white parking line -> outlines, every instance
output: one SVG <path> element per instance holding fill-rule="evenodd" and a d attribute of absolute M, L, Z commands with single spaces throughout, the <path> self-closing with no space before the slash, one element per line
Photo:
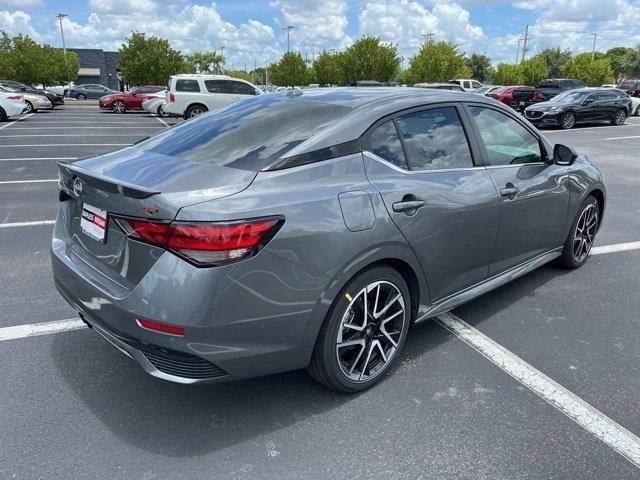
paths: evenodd
<path fill-rule="evenodd" d="M 111 143 L 103 144 L 84 144 L 45 144 L 13 145 L 0 145 L 0 148 L 9 148 L 13 147 L 17 148 L 36 147 L 52 147 L 85 146 L 127 146 L 131 145 L 130 143 L 122 144 Z"/>
<path fill-rule="evenodd" d="M 0 129 L 6 128 L 31 116 L 35 114 L 33 113 L 31 113 L 24 116 L 25 117 L 20 117 L 17 119 L 4 125 L 0 126 Z"/>
<path fill-rule="evenodd" d="M 633 136 L 629 136 L 615 137 L 611 137 L 605 138 L 603 139 L 609 141 L 613 140 L 632 139 L 636 138 L 640 138 L 640 135 L 637 135 Z"/>
<path fill-rule="evenodd" d="M 23 157 L 21 158 L 12 158 L 0 159 L 0 162 L 19 161 L 27 161 L 50 160 L 76 160 L 80 157 Z"/>
<path fill-rule="evenodd" d="M 611 125 L 604 125 L 588 127 L 576 127 L 572 129 L 566 130 L 541 130 L 544 134 L 563 133 L 573 133 L 593 129 L 621 128 L 622 127 L 640 127 L 640 124 L 624 124 L 619 126 Z"/>
<path fill-rule="evenodd" d="M 593 247 L 590 252 L 591 255 L 596 255 L 610 253 L 620 252 L 640 249 L 640 241 L 635 242 L 631 242 L 600 246 Z"/>
<path fill-rule="evenodd" d="M 51 126 L 43 127 L 21 127 L 16 131 L 31 130 L 68 130 L 70 127 L 58 127 Z M 78 130 L 97 129 L 95 130 L 112 129 L 120 129 L 122 126 L 113 126 L 105 127 L 107 126 L 93 127 L 83 126 L 81 127 L 74 127 L 74 129 Z M 164 127 L 155 124 L 151 126 L 138 126 L 133 129 L 161 129 Z"/>
<path fill-rule="evenodd" d="M 59 180 L 55 179 L 35 179 L 33 180 L 18 180 L 4 181 L 0 181 L 0 185 L 15 184 L 39 183 L 45 183 L 56 182 Z"/>
<path fill-rule="evenodd" d="M 0 229 L 5 228 L 10 228 L 25 227 L 32 226 L 47 225 L 51 225 L 55 223 L 55 220 L 44 220 L 42 221 L 17 222 L 13 223 L 0 223 Z"/>
<path fill-rule="evenodd" d="M 1 138 L 14 138 L 37 137 L 136 137 L 140 135 L 139 133 L 114 134 L 98 134 L 85 133 L 81 134 L 26 134 L 22 135 L 18 134 L 8 135 L 2 135 Z"/>
<path fill-rule="evenodd" d="M 154 119 L 155 118 L 162 124 L 166 127 L 170 127 L 171 126 L 160 117 L 161 116 L 154 115 Z"/>
<path fill-rule="evenodd" d="M 0 328 L 0 341 L 50 334 L 60 332 L 86 328 L 86 325 L 78 318 L 77 318 L 63 320 L 15 326 Z"/>
<path fill-rule="evenodd" d="M 542 398 L 555 408 L 623 456 L 637 467 L 640 467 L 640 439 L 635 435 L 607 416 L 532 366 L 476 329 L 451 313 L 446 313 L 437 317 L 435 321 L 459 338 L 501 369 Z"/>

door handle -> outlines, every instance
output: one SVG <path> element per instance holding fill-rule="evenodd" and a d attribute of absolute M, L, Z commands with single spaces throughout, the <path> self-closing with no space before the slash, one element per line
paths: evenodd
<path fill-rule="evenodd" d="M 506 187 L 500 190 L 500 195 L 504 197 L 514 197 L 519 191 L 515 186 L 511 185 L 507 185 Z"/>
<path fill-rule="evenodd" d="M 392 207 L 394 212 L 404 212 L 409 215 L 413 215 L 418 209 L 426 205 L 426 201 L 415 199 L 417 200 L 410 200 L 393 203 Z"/>

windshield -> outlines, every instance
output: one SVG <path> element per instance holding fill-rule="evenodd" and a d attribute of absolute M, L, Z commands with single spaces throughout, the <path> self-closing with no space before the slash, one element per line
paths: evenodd
<path fill-rule="evenodd" d="M 586 91 L 571 91 L 571 90 L 562 93 L 549 100 L 549 102 L 556 103 L 569 103 L 578 102 L 591 93 L 592 92 Z"/>
<path fill-rule="evenodd" d="M 232 104 L 189 121 L 168 130 L 136 145 L 138 149 L 180 158 L 191 161 L 254 171 L 258 171 L 268 166 L 314 134 L 348 114 L 352 108 L 333 104 L 307 101 L 278 94 L 261 96 Z"/>

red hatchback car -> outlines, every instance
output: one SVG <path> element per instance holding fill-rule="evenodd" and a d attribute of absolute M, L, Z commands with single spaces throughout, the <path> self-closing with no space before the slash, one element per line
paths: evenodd
<path fill-rule="evenodd" d="M 494 98 L 518 111 L 524 111 L 525 108 L 541 100 L 539 93 L 534 88 L 527 86 L 508 86 L 494 91 L 485 95 Z"/>
<path fill-rule="evenodd" d="M 111 110 L 116 113 L 123 113 L 129 110 L 142 110 L 142 103 L 149 95 L 154 94 L 166 89 L 166 86 L 158 86 L 148 85 L 146 86 L 141 86 L 126 92 L 120 92 L 104 96 L 99 99 L 99 105 L 100 109 Z"/>

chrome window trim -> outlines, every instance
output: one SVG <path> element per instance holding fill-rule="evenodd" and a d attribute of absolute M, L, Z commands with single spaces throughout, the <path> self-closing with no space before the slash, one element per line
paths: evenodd
<path fill-rule="evenodd" d="M 537 166 L 550 165 L 550 163 L 544 162 L 532 162 L 528 163 L 520 163 L 516 164 L 500 165 L 489 165 L 484 168 L 491 169 L 498 169 L 519 167 L 526 166 Z"/>
<path fill-rule="evenodd" d="M 363 150 L 362 153 L 367 156 L 373 160 L 383 164 L 400 173 L 413 175 L 414 174 L 437 173 L 459 171 L 463 171 L 480 170 L 486 168 L 483 166 L 463 167 L 442 169 L 422 170 L 406 170 L 399 167 L 372 152 L 368 150 Z"/>

